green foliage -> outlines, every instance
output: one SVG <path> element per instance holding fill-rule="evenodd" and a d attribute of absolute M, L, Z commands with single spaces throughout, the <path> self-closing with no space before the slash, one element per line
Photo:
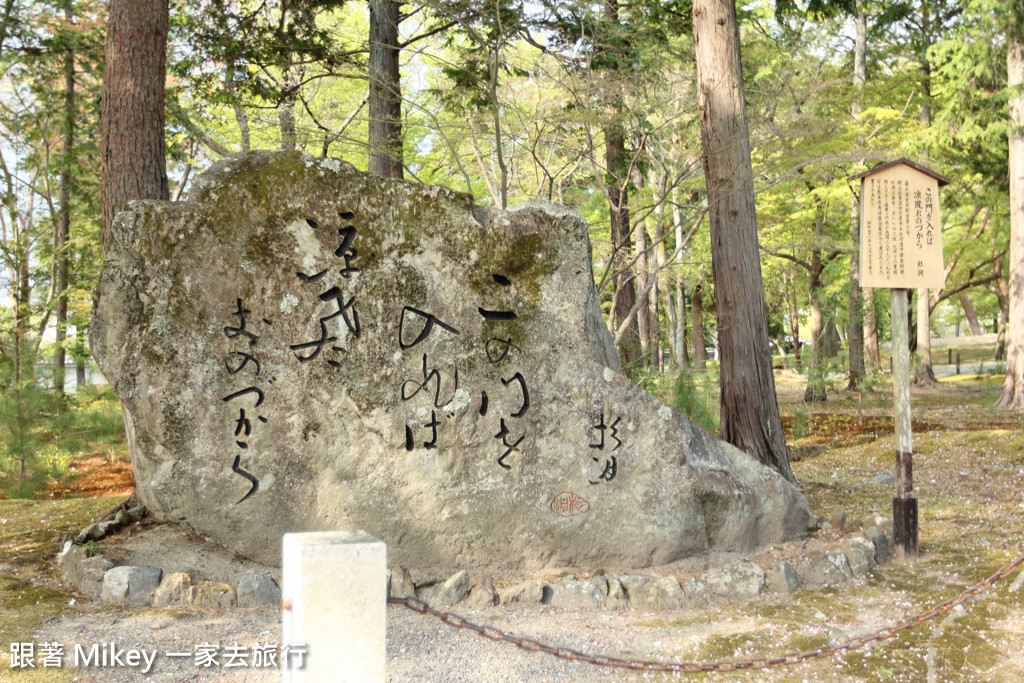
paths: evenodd
<path fill-rule="evenodd" d="M 705 375 L 699 375 L 685 369 L 677 374 L 672 384 L 672 396 L 671 405 L 682 413 L 688 416 L 691 421 L 712 434 L 716 434 L 719 426 L 718 401 L 709 387 L 709 378 Z"/>
<path fill-rule="evenodd" d="M 72 459 L 105 451 L 109 454 L 122 451 L 125 438 L 124 426 L 119 404 L 110 387 L 85 387 L 69 398 L 63 410 L 57 412 L 55 395 L 52 390 L 24 385 L 20 390 L 15 387 L 0 393 L 0 489 L 13 498 L 32 498 L 48 481 L 58 480 L 68 475 L 68 466 Z"/>

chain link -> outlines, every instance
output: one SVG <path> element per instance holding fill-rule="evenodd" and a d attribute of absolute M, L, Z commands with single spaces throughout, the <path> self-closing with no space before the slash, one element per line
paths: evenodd
<path fill-rule="evenodd" d="M 704 662 L 664 662 L 649 660 L 626 659 L 598 654 L 590 654 L 564 647 L 544 644 L 532 638 L 517 636 L 491 626 L 478 625 L 456 614 L 435 609 L 417 598 L 388 598 L 388 603 L 405 607 L 417 613 L 436 617 L 446 624 L 458 629 L 468 629 L 491 641 L 510 643 L 521 649 L 532 652 L 542 652 L 563 660 L 583 662 L 599 666 L 644 671 L 686 673 L 729 672 L 741 670 L 764 669 L 776 666 L 797 664 L 808 660 L 827 657 L 863 647 L 867 644 L 887 639 L 902 631 L 914 628 L 949 611 L 985 591 L 997 582 L 1005 578 L 1024 563 L 1024 552 L 989 577 L 949 599 L 896 625 L 888 626 L 868 634 L 851 638 L 839 644 L 827 644 L 812 650 L 773 657 L 748 660 Z"/>

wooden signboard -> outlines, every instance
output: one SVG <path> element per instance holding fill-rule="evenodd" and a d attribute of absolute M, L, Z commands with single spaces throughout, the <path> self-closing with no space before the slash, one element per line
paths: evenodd
<path fill-rule="evenodd" d="M 873 168 L 853 179 L 861 179 L 860 244 L 860 283 L 861 287 L 904 289 L 926 288 L 941 289 L 945 282 L 941 236 L 938 188 L 949 183 L 948 179 L 906 158 Z"/>
<path fill-rule="evenodd" d="M 918 288 L 941 289 L 945 281 L 941 236 L 938 189 L 950 180 L 906 158 L 874 167 L 850 180 L 861 180 L 860 231 L 860 283 L 862 287 L 890 288 L 894 407 L 896 444 L 897 496 L 892 500 L 895 542 L 909 555 L 917 555 L 918 537 L 917 499 L 913 496 L 912 429 L 909 378 L 909 336 L 907 312 L 907 290 Z"/>

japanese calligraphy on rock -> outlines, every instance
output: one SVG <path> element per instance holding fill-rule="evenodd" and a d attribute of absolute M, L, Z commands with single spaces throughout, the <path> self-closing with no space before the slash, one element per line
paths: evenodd
<path fill-rule="evenodd" d="M 222 161 L 200 178 L 186 203 L 135 202 L 113 222 L 113 245 L 101 277 L 91 338 L 95 356 L 122 400 L 134 471 L 143 501 L 157 517 L 182 523 L 223 545 L 265 562 L 279 563 L 280 536 L 287 531 L 360 528 L 387 542 L 391 560 L 422 568 L 472 567 L 519 568 L 602 563 L 638 567 L 664 563 L 712 549 L 743 550 L 793 537 L 807 529 L 808 505 L 794 487 L 741 452 L 715 439 L 620 375 L 616 351 L 602 320 L 593 282 L 586 222 L 567 208 L 542 203 L 501 211 L 473 206 L 468 198 L 445 189 L 369 176 L 343 162 L 288 153 L 255 153 Z"/>
<path fill-rule="evenodd" d="M 906 160 L 901 160 L 871 170 L 857 177 L 861 180 L 860 240 L 861 286 L 903 289 L 926 288 L 942 289 L 945 282 L 939 208 L 939 184 L 946 179 Z"/>

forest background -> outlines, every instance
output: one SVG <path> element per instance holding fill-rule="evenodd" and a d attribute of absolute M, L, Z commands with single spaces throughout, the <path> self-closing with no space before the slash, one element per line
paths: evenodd
<path fill-rule="evenodd" d="M 6 426 L 0 481 L 9 493 L 28 495 L 52 467 L 39 440 L 57 428 L 68 405 L 66 371 L 76 367 L 76 386 L 88 384 L 91 296 L 102 262 L 104 225 L 118 201 L 104 196 L 123 164 L 110 158 L 110 122 L 133 109 L 107 87 L 128 59 L 156 86 L 162 188 L 141 196 L 183 199 L 196 175 L 226 155 L 256 149 L 285 149 L 341 158 L 373 173 L 442 185 L 471 194 L 477 203 L 505 207 L 531 198 L 561 202 L 579 211 L 591 225 L 596 286 L 627 375 L 653 392 L 674 386 L 677 405 L 714 432 L 719 412 L 698 389 L 703 373 L 736 373 L 712 361 L 726 310 L 716 313 L 705 150 L 701 137 L 695 18 L 700 6 L 733 4 L 709 0 L 657 2 L 523 2 L 460 0 L 340 2 L 122 2 L 2 0 L 0 36 L 0 419 Z M 780 1 L 737 5 L 764 303 L 774 363 L 806 372 L 806 402 L 828 401 L 829 391 L 872 389 L 873 378 L 888 369 L 882 352 L 889 328 L 887 292 L 862 290 L 857 281 L 858 183 L 848 178 L 879 163 L 905 157 L 929 166 L 953 181 L 942 193 L 946 286 L 913 293 L 911 341 L 918 383 L 933 382 L 930 336 L 997 332 L 995 359 L 1006 364 L 1001 405 L 1024 407 L 1024 226 L 1024 183 L 1011 189 L 1012 168 L 1024 175 L 1024 12 L 1016 0 Z M 123 143 L 129 157 L 152 159 L 155 153 Z"/>

